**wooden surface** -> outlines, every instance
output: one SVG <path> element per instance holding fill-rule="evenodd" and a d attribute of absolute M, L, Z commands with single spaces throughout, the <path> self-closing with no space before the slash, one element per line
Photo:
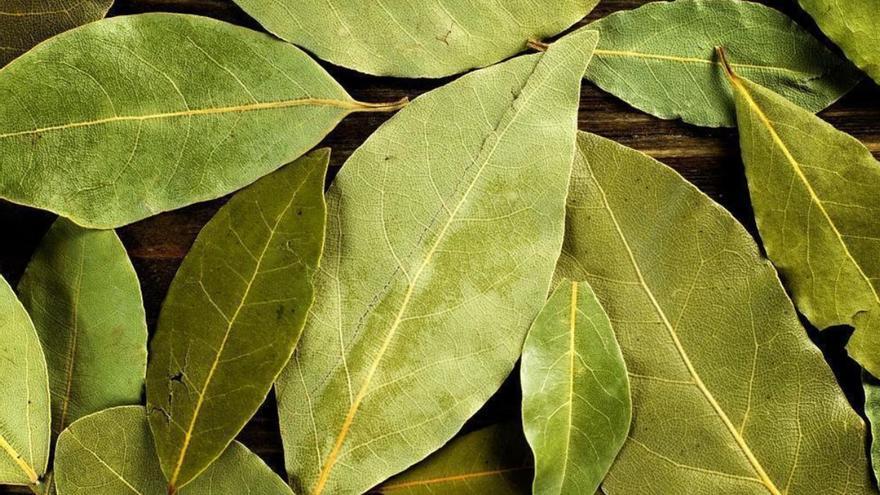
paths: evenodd
<path fill-rule="evenodd" d="M 751 214 L 735 130 L 698 128 L 675 121 L 663 121 L 640 112 L 585 82 L 580 110 L 579 127 L 617 141 L 649 154 L 671 166 L 728 209 L 754 233 L 754 221 Z M 224 201 L 218 200 L 161 215 L 121 229 L 119 233 L 129 252 L 142 283 L 149 322 L 153 328 L 163 298 L 176 270 L 198 232 Z M 53 219 L 51 215 L 0 202 L 0 273 L 14 284 L 18 279 L 41 237 Z M 868 80 L 820 115 L 830 123 L 861 140 L 880 159 L 880 88 Z M 395 101 L 404 96 L 412 98 L 445 82 L 435 81 L 375 78 L 323 64 L 357 99 L 370 102 Z M 229 0 L 118 0 L 110 15 L 121 15 L 152 11 L 172 11 L 207 15 L 257 29 L 258 25 Z M 272 396 L 241 435 L 240 439 L 265 459 L 272 468 L 283 474 L 283 459 L 273 400 Z M 357 114 L 344 121 L 322 144 L 333 148 L 332 166 L 337 167 L 389 116 L 377 114 Z M 842 354 L 841 347 L 849 333 L 845 328 L 819 334 L 811 329 L 811 335 L 829 356 L 842 383 L 855 407 L 860 408 L 861 397 L 857 382 L 858 370 Z M 511 380 L 467 428 L 519 414 L 518 385 Z M 633 8 L 648 2 L 636 0 L 603 0 L 587 20 L 603 17 L 614 11 Z M 792 0 L 765 0 L 761 2 L 784 11 L 813 32 L 819 33 L 810 19 L 795 8 Z"/>

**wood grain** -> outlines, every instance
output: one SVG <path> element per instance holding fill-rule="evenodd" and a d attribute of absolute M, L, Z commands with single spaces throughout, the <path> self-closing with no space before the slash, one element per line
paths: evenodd
<path fill-rule="evenodd" d="M 640 112 L 585 82 L 580 110 L 580 127 L 645 152 L 671 166 L 728 209 L 754 233 L 754 227 L 735 130 L 698 128 L 676 121 L 663 121 Z M 161 215 L 118 230 L 141 278 L 149 322 L 152 329 L 162 301 L 174 274 L 198 232 L 225 200 L 217 200 Z M 52 221 L 52 215 L 0 202 L 0 273 L 14 283 L 18 279 L 41 237 Z M 830 123 L 861 140 L 880 158 L 880 88 L 867 80 L 821 115 Z M 415 97 L 449 80 L 408 80 L 371 77 L 323 64 L 357 99 L 370 102 L 395 101 L 404 96 Z M 257 29 L 258 25 L 229 0 L 118 0 L 110 15 L 124 15 L 152 11 L 169 11 L 207 15 Z M 273 397 L 268 401 L 240 436 L 241 440 L 265 459 L 272 468 L 283 474 L 283 460 Z M 332 165 L 338 169 L 348 157 L 388 116 L 377 114 L 357 114 L 344 121 L 322 144 L 333 148 Z M 855 407 L 860 408 L 862 399 L 858 379 L 858 370 L 841 350 L 849 332 L 845 329 L 827 331 L 821 335 L 812 328 L 810 334 L 826 353 Z M 466 428 L 519 416 L 518 383 L 512 378 Z M 819 36 L 815 24 L 789 0 L 763 0 L 765 4 L 778 8 Z M 647 2 L 643 0 L 603 0 L 587 20 L 597 19 L 617 10 L 634 8 Z"/>

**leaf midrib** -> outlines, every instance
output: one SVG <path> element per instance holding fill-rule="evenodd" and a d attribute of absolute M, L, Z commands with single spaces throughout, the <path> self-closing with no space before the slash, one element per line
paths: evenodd
<path fill-rule="evenodd" d="M 596 49 L 595 56 L 599 58 L 608 57 L 635 58 L 650 60 L 674 62 L 685 64 L 691 64 L 714 65 L 721 66 L 721 62 L 693 57 L 689 57 L 622 50 Z M 799 71 L 784 67 L 765 65 L 738 63 L 731 63 L 730 65 L 737 68 L 760 70 L 768 70 L 780 72 L 787 72 L 800 76 L 817 77 L 822 74 L 813 74 Z"/>
<path fill-rule="evenodd" d="M 523 104 L 519 105 L 510 104 L 515 109 L 502 131 L 498 133 L 493 146 L 487 153 L 475 175 L 455 207 L 449 214 L 436 239 L 418 269 L 410 280 L 407 289 L 396 316 L 384 339 L 382 344 L 344 420 L 332 449 L 325 460 L 311 495 L 322 495 L 330 474 L 335 465 L 341 450 L 361 403 L 367 395 L 370 384 L 393 339 L 407 309 L 418 281 L 424 270 L 430 262 L 438 247 L 445 239 L 447 230 L 470 195 L 473 188 L 481 177 L 483 172 L 519 115 L 534 93 L 530 93 Z M 525 89 L 541 62 L 539 60 L 523 84 L 521 90 Z M 497 127 L 487 134 L 487 139 L 491 137 Z M 507 116 L 506 112 L 499 126 Z M 514 98 L 514 103 L 519 98 Z"/>
<path fill-rule="evenodd" d="M 502 475 L 504 474 L 526 470 L 531 466 L 518 466 L 520 467 L 502 468 L 492 470 L 478 471 L 453 475 L 444 476 L 433 478 L 428 478 L 406 482 L 394 483 L 385 485 L 380 488 L 379 493 L 383 493 L 390 492 L 402 489 L 445 483 L 451 483 L 479 478 L 483 478 Z"/>
<path fill-rule="evenodd" d="M 16 464 L 26 475 L 32 484 L 39 483 L 39 478 L 34 468 L 26 461 L 24 459 L 22 455 L 16 451 L 14 447 L 7 441 L 4 435 L 0 432 L 0 447 Z"/>
<path fill-rule="evenodd" d="M 821 199 L 813 188 L 803 171 L 799 162 L 793 155 L 788 147 L 779 135 L 769 118 L 754 100 L 747 88 L 743 85 L 738 76 L 728 74 L 732 82 L 745 98 L 750 107 L 755 112 L 770 134 L 772 140 L 779 148 L 797 176 L 807 190 L 813 204 L 817 206 L 829 225 L 847 257 L 870 289 L 875 301 L 880 305 L 880 296 L 870 279 L 850 251 L 841 233 L 825 207 Z"/>
<path fill-rule="evenodd" d="M 192 439 L 194 429 L 202 407 L 204 403 L 204 398 L 207 390 L 219 365 L 221 357 L 233 328 L 254 284 L 266 255 L 281 222 L 297 198 L 300 191 L 309 180 L 305 177 L 292 193 L 289 201 L 279 214 L 272 228 L 265 244 L 255 264 L 253 273 L 234 313 L 229 319 L 226 330 L 211 367 L 199 394 L 193 414 L 187 429 L 184 433 L 184 438 L 175 467 L 169 481 L 169 487 L 179 488 L 176 484 Z M 207 465 L 202 471 L 208 467 Z"/>
<path fill-rule="evenodd" d="M 213 107 L 140 115 L 115 116 L 100 119 L 81 121 L 1 134 L 0 139 L 6 139 L 16 137 L 37 135 L 48 132 L 103 125 L 121 122 L 159 120 L 184 117 L 205 116 L 232 113 L 242 113 L 266 110 L 282 109 L 300 106 L 322 106 L 333 107 L 352 112 L 360 110 L 376 109 L 374 105 L 361 103 L 353 100 L 343 100 L 316 98 L 301 98 L 296 99 L 254 103 L 222 107 Z"/>
<path fill-rule="evenodd" d="M 760 462 L 756 457 L 749 446 L 698 374 L 679 338 L 676 331 L 648 285 L 627 239 L 609 203 L 604 189 L 599 182 L 591 164 L 586 160 L 587 166 L 600 193 L 604 208 L 608 212 L 616 231 L 624 246 L 632 266 L 638 278 L 638 281 L 667 330 L 680 357 L 698 389 L 706 399 L 735 441 L 758 476 L 756 480 L 761 482 L 772 495 L 783 495 L 769 477 Z"/>

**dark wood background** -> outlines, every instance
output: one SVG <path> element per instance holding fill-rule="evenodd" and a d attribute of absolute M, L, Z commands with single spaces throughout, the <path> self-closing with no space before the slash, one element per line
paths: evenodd
<path fill-rule="evenodd" d="M 726 208 L 755 233 L 735 130 L 698 128 L 676 121 L 663 121 L 640 112 L 586 82 L 582 91 L 579 121 L 580 128 L 618 141 L 648 154 L 673 167 Z M 225 201 L 217 200 L 158 216 L 118 230 L 141 279 L 149 322 L 152 329 L 166 291 L 182 259 L 202 227 Z M 32 253 L 53 219 L 52 215 L 0 202 L 0 273 L 15 285 Z M 820 115 L 829 122 L 859 139 L 880 159 L 880 87 L 866 79 L 853 91 Z M 404 96 L 415 97 L 448 81 L 377 78 L 323 64 L 355 98 L 370 102 L 395 101 Z M 118 0 L 109 15 L 122 15 L 153 11 L 185 12 L 210 16 L 257 29 L 258 25 L 229 0 Z M 238 438 L 256 452 L 277 472 L 283 473 L 283 459 L 273 396 Z M 322 144 L 333 148 L 331 165 L 337 170 L 353 151 L 389 116 L 380 114 L 356 114 L 343 122 Z M 830 330 L 821 334 L 810 328 L 810 334 L 829 358 L 854 407 L 860 409 L 862 398 L 858 383 L 858 370 L 840 350 L 848 335 L 847 329 Z M 519 412 L 518 384 L 510 380 L 499 393 L 466 428 L 517 416 Z M 613 11 L 637 8 L 647 0 L 602 0 L 585 22 L 605 16 Z M 794 17 L 804 27 L 821 36 L 811 19 L 797 9 L 795 0 L 760 0 Z"/>

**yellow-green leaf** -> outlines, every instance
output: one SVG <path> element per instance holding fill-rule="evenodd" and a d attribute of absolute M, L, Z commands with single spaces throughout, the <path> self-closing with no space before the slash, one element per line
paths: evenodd
<path fill-rule="evenodd" d="M 880 85 L 880 29 L 877 24 L 880 20 L 880 0 L 799 0 L 800 6 L 810 14 L 825 34 L 841 47 L 846 55 L 876 81 Z"/>
<path fill-rule="evenodd" d="M 666 119 L 679 118 L 691 124 L 714 127 L 735 125 L 736 120 L 729 87 L 723 80 L 714 47 L 725 46 L 738 71 L 782 93 L 805 108 L 815 112 L 825 108 L 851 89 L 862 76 L 848 61 L 836 55 L 784 14 L 762 4 L 737 0 L 678 0 L 673 2 L 652 2 L 633 10 L 617 12 L 589 25 L 600 32 L 600 40 L 593 63 L 588 67 L 586 77 L 602 88 L 645 112 Z"/>
<path fill-rule="evenodd" d="M 392 478 L 370 492 L 374 494 L 395 495 L 524 495 L 531 493 L 530 484 L 533 467 L 532 458 L 520 426 L 516 424 L 499 424 L 486 427 L 454 439 L 426 459 L 399 475 Z"/>
<path fill-rule="evenodd" d="M 876 480 L 880 475 L 880 381 L 866 374 L 864 375 L 865 402 L 865 413 L 871 425 L 872 438 L 871 455 L 872 465 Z"/>
<path fill-rule="evenodd" d="M 105 228 L 127 224 L 155 214 L 230 193 L 293 160 L 317 144 L 345 116 L 352 112 L 381 110 L 387 107 L 357 103 L 306 53 L 271 36 L 207 18 L 176 14 L 147 14 L 106 19 L 59 35 L 0 70 L 0 198 L 54 212 L 86 227 Z"/>
<path fill-rule="evenodd" d="M 873 375 L 880 376 L 880 219 L 880 164 L 863 144 L 768 89 L 731 72 L 730 80 L 735 92 L 741 147 L 758 228 L 769 257 L 779 269 L 800 311 L 819 329 L 843 324 L 856 327 L 847 346 L 849 354 Z"/>
<path fill-rule="evenodd" d="M 0 8 L 0 67 L 39 43 L 57 34 L 104 17 L 112 4 L 112 0 L 4 0 Z"/>
<path fill-rule="evenodd" d="M 58 495 L 167 495 L 166 484 L 157 459 L 144 407 L 126 406 L 108 409 L 85 417 L 77 421 L 61 434 L 58 441 L 55 463 Z M 243 494 L 268 495 L 293 495 L 288 486 L 259 457 L 237 442 L 233 442 L 203 475 L 178 492 L 179 495 L 220 495 Z"/>
<path fill-rule="evenodd" d="M 581 78 L 598 36 L 592 31 L 579 31 L 555 43 L 545 54 L 528 55 L 470 74 L 422 96 L 380 128 L 347 162 L 328 192 L 329 212 L 327 253 L 316 280 L 316 301 L 295 356 L 278 382 L 279 410 L 288 471 L 295 492 L 311 495 L 361 493 L 420 460 L 447 442 L 499 387 L 518 359 L 526 332 L 545 299 L 562 240 L 565 200 L 573 152 Z"/>
<path fill-rule="evenodd" d="M 224 450 L 260 406 L 293 351 L 314 295 L 311 281 L 323 249 L 326 212 L 323 193 L 330 151 L 325 149 L 311 153 L 235 195 L 202 230 L 169 289 L 151 345 L 151 355 L 147 373 L 147 406 L 160 464 L 172 490 L 181 488 L 203 472 Z"/>
<path fill-rule="evenodd" d="M 0 390 L 4 394 L 0 404 L 0 484 L 29 485 L 36 487 L 47 468 L 51 433 L 49 386 L 45 356 L 32 321 L 6 281 L 0 276 Z"/>
<path fill-rule="evenodd" d="M 582 133 L 572 179 L 565 246 L 559 268 L 560 276 L 589 280 L 613 324 L 630 374 L 634 419 L 630 435 L 602 487 L 608 495 L 670 494 L 709 495 L 728 494 L 757 495 L 874 494 L 864 453 L 865 426 L 847 402 L 818 349 L 810 342 L 771 264 L 761 254 L 746 230 L 728 213 L 670 169 L 643 154 L 597 136 Z"/>
<path fill-rule="evenodd" d="M 282 38 L 305 48 L 319 57 L 332 63 L 374 75 L 406 77 L 442 77 L 493 64 L 524 50 L 529 39 L 543 39 L 560 33 L 582 18 L 595 7 L 599 0 L 508 0 L 498 1 L 420 0 L 416 2 L 403 0 L 346 1 L 253 0 L 234 0 L 249 14 L 268 30 Z"/>
<path fill-rule="evenodd" d="M 539 495 L 590 494 L 596 491 L 627 437 L 632 413 L 628 378 L 621 351 L 607 316 L 588 283 L 562 280 L 531 327 L 524 346 L 521 365 L 521 379 L 523 394 L 523 421 L 525 433 L 534 454 L 536 464 L 533 493 Z"/>

